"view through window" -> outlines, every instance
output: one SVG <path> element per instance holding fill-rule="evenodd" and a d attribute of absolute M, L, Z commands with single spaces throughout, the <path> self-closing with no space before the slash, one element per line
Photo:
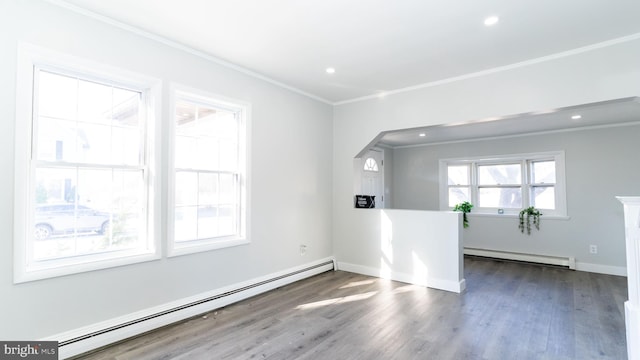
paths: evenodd
<path fill-rule="evenodd" d="M 31 215 L 28 257 L 35 263 L 133 249 L 144 250 L 148 247 L 146 236 L 146 190 L 145 121 L 142 104 L 144 92 L 67 74 L 36 68 L 34 74 L 34 96 L 31 165 L 32 169 L 31 194 Z"/>
<path fill-rule="evenodd" d="M 550 153 L 548 154 L 534 154 L 519 156 L 492 157 L 491 159 L 467 159 L 441 160 L 441 167 L 446 173 L 446 181 L 444 185 L 447 207 L 452 208 L 457 204 L 467 201 L 475 205 L 474 212 L 481 213 L 498 213 L 498 209 L 505 213 L 518 213 L 521 209 L 531 206 L 544 210 L 547 214 L 565 215 L 564 194 L 564 153 Z"/>
<path fill-rule="evenodd" d="M 242 142 L 243 126 L 243 107 L 226 104 L 222 104 L 209 97 L 179 92 L 175 103 L 174 126 L 174 184 L 173 229 L 174 249 L 187 248 L 196 249 L 200 246 L 204 246 L 242 238 L 243 213 L 242 200 L 243 162 Z"/>

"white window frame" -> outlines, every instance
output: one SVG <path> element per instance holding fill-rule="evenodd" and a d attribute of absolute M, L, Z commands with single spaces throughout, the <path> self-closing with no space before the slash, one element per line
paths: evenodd
<path fill-rule="evenodd" d="M 160 109 L 161 81 L 150 77 L 25 43 L 20 43 L 18 49 L 17 77 L 16 94 L 14 213 L 14 283 L 18 283 L 154 260 L 161 258 L 159 233 L 160 215 L 160 190 L 159 165 L 160 147 L 155 143 L 161 136 L 161 128 L 156 122 Z M 147 209 L 146 250 L 127 250 L 57 259 L 53 261 L 33 261 L 31 257 L 30 234 L 32 234 L 33 213 L 31 209 L 33 189 L 34 169 L 32 162 L 33 103 L 34 99 L 34 72 L 36 68 L 80 77 L 139 90 L 143 92 L 143 110 L 146 115 L 146 160 L 145 164 Z"/>
<path fill-rule="evenodd" d="M 474 203 L 473 214 L 483 214 L 501 216 L 517 216 L 521 209 L 479 207 L 478 202 L 478 196 L 477 165 L 490 165 L 519 163 L 522 167 L 522 208 L 530 207 L 530 200 L 531 188 L 538 186 L 531 183 L 531 177 L 529 173 L 530 163 L 536 161 L 551 160 L 555 161 L 556 172 L 555 195 L 555 209 L 541 209 L 546 218 L 567 218 L 565 159 L 565 151 L 552 151 L 548 152 L 492 156 L 444 159 L 439 160 L 440 210 L 453 210 L 449 205 L 448 165 L 470 165 L 470 198 L 469 202 Z"/>
<path fill-rule="evenodd" d="M 249 103 L 185 86 L 172 83 L 171 88 L 170 108 L 170 121 L 168 138 L 169 143 L 168 170 L 167 243 L 167 256 L 171 257 L 237 246 L 250 243 L 249 227 L 250 215 L 249 206 L 250 202 L 249 147 L 251 108 Z M 176 103 L 181 100 L 198 103 L 209 106 L 222 108 L 234 111 L 238 114 L 240 127 L 239 132 L 238 154 L 239 158 L 238 171 L 239 205 L 238 214 L 237 235 L 211 238 L 177 243 L 175 239 L 175 175 L 176 171 L 175 162 L 175 138 L 176 128 L 175 123 Z"/>

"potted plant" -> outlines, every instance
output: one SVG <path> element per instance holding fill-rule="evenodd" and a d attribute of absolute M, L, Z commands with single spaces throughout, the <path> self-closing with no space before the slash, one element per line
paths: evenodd
<path fill-rule="evenodd" d="M 526 228 L 528 236 L 531 234 L 531 222 L 535 226 L 538 231 L 540 227 L 540 218 L 543 214 L 539 210 L 532 206 L 520 211 L 519 216 L 519 228 L 523 234 Z"/>
<path fill-rule="evenodd" d="M 464 202 L 454 205 L 453 211 L 459 211 L 463 212 L 463 227 L 465 228 L 469 227 L 468 218 L 467 220 L 467 215 L 471 210 L 473 206 L 474 205 L 466 201 L 465 202 Z"/>

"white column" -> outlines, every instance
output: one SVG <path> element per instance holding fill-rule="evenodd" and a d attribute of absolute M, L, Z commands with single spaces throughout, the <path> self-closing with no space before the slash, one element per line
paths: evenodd
<path fill-rule="evenodd" d="M 616 197 L 624 204 L 625 228 L 627 269 L 629 300 L 625 304 L 626 337 L 627 341 L 628 359 L 633 360 L 640 360 L 640 197 Z"/>

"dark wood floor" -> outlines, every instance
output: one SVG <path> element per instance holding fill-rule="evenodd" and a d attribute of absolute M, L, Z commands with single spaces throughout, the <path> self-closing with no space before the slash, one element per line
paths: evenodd
<path fill-rule="evenodd" d="M 344 272 L 328 272 L 244 301 L 197 318 L 185 321 L 81 357 L 83 359 L 399 359 L 626 359 L 626 350 L 623 302 L 627 299 L 626 278 L 575 271 L 557 268 L 468 257 L 465 261 L 466 292 L 457 294 Z"/>

